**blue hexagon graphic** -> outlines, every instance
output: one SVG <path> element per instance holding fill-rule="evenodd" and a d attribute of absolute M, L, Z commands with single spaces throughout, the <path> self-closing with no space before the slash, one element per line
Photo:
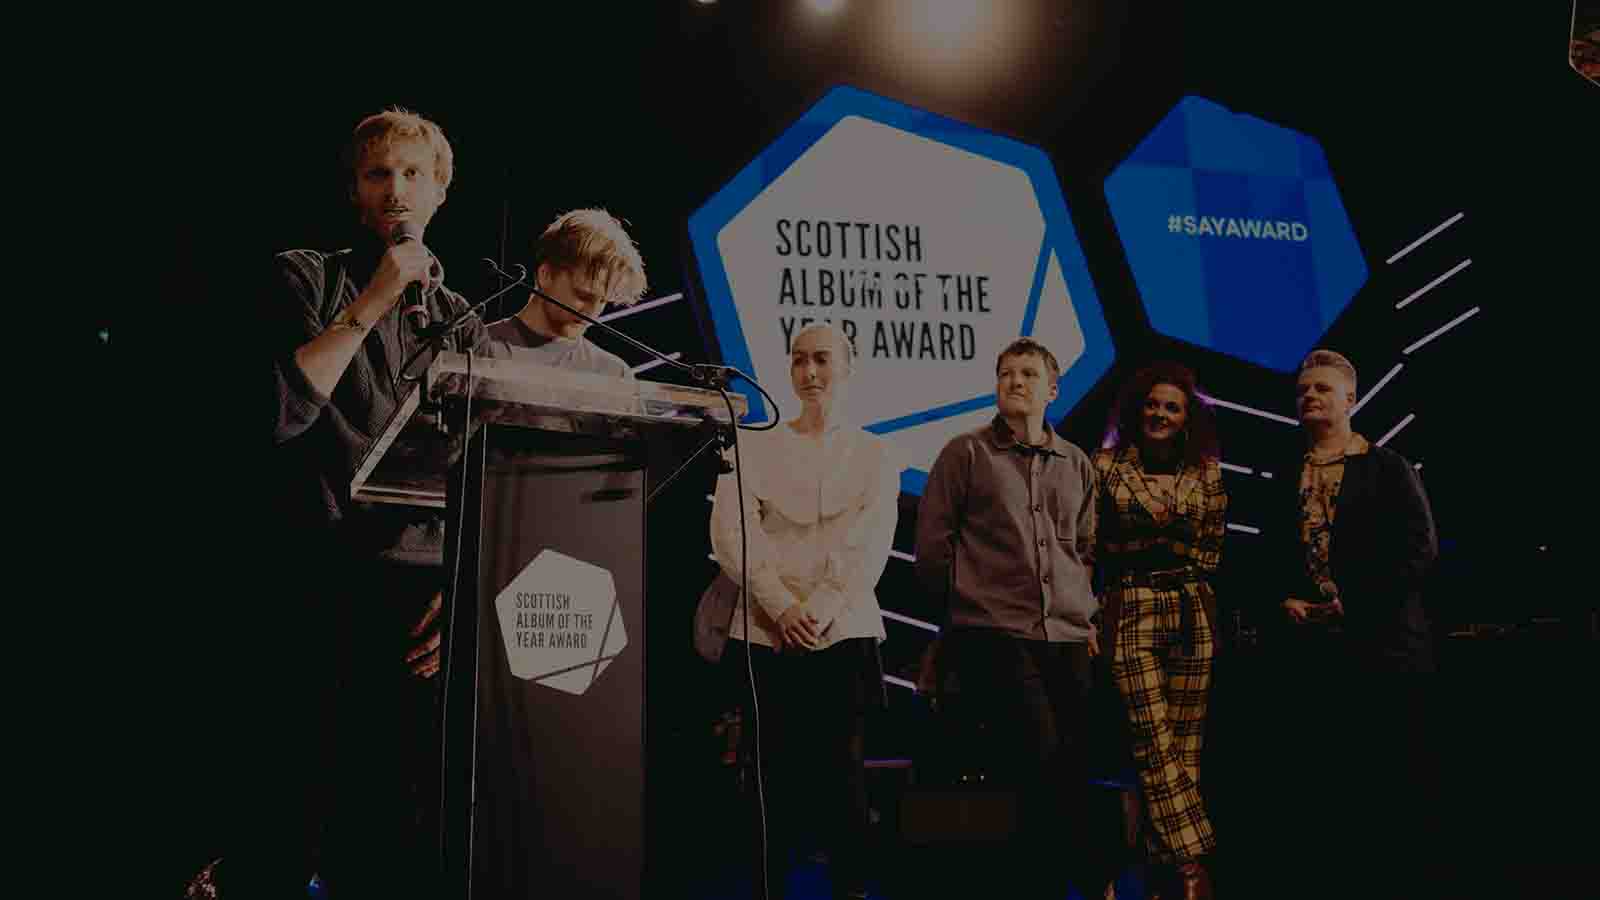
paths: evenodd
<path fill-rule="evenodd" d="M 1310 137 L 1248 115 L 1236 114 L 1209 100 L 1189 95 L 1180 101 L 1106 181 L 1105 194 L 1152 327 L 1164 334 L 1282 372 L 1291 372 L 1351 301 L 1367 279 L 1368 268 L 1320 143 Z"/>
<path fill-rule="evenodd" d="M 889 440 L 906 465 L 901 488 L 920 496 L 928 468 L 947 439 L 994 415 L 994 356 L 1011 338 L 1034 335 L 1053 350 L 1063 370 L 1049 418 L 1065 416 L 1110 368 L 1115 358 L 1111 337 L 1052 164 L 1041 149 L 853 87 L 833 88 L 689 217 L 688 228 L 710 324 L 723 361 L 759 379 L 787 413 L 791 407 L 786 343 L 801 315 L 832 319 L 850 329 L 859 354 L 850 389 L 854 421 Z M 769 406 L 748 384 L 733 387 L 750 397 L 750 421 L 766 420 Z"/>

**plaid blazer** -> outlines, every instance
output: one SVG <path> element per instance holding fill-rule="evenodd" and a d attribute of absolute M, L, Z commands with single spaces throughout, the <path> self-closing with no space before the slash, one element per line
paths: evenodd
<path fill-rule="evenodd" d="M 1218 460 L 1208 458 L 1201 467 L 1185 465 L 1175 481 L 1175 508 L 1164 522 L 1153 513 L 1159 504 L 1148 488 L 1140 455 L 1135 447 L 1119 449 L 1101 449 L 1091 457 L 1098 481 L 1099 526 L 1094 560 L 1104 599 L 1103 644 L 1108 659 L 1113 651 L 1117 621 L 1124 600 L 1130 592 L 1150 587 L 1140 577 L 1148 574 L 1154 557 L 1174 556 L 1183 572 L 1172 585 L 1191 592 L 1203 603 L 1216 641 L 1216 599 L 1210 582 L 1220 567 L 1228 501 Z"/>

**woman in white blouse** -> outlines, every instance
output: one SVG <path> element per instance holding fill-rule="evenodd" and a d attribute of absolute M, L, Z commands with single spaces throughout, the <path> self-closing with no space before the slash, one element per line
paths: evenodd
<path fill-rule="evenodd" d="M 747 641 L 756 684 L 768 830 L 768 884 L 772 897 L 782 897 L 791 853 L 809 836 L 828 850 L 837 897 L 864 897 L 868 818 L 863 767 L 865 713 L 885 702 L 878 645 L 886 636 L 874 590 L 891 549 L 898 513 L 899 471 L 886 442 L 838 419 L 839 406 L 854 363 L 853 347 L 837 327 L 821 323 L 801 330 L 791 342 L 791 380 L 802 406 L 799 416 L 768 431 L 741 431 L 740 440 L 749 564 L 747 572 L 741 547 L 738 487 L 734 472 L 719 477 L 711 521 L 712 548 L 724 572 L 736 583 L 746 583 L 755 603 L 734 609 L 724 661 L 745 678 Z"/>

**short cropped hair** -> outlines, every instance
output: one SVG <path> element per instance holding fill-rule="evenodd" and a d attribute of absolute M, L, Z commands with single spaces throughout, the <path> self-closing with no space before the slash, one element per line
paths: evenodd
<path fill-rule="evenodd" d="M 1050 371 L 1052 382 L 1059 380 L 1061 373 L 1059 364 L 1053 353 L 1041 343 L 1031 337 L 1020 337 L 1006 346 L 999 354 L 996 361 L 996 373 L 998 377 L 1001 363 L 1005 357 L 1010 356 L 1033 354 L 1041 357 Z"/>
<path fill-rule="evenodd" d="M 1344 374 L 1349 380 L 1353 392 L 1358 384 L 1356 369 L 1346 357 L 1336 352 L 1325 349 L 1315 349 L 1300 364 L 1297 374 L 1308 369 L 1322 367 L 1334 368 Z"/>

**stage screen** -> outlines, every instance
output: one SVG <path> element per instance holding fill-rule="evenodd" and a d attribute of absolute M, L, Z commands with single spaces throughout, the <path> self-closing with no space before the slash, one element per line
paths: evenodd
<path fill-rule="evenodd" d="M 834 321 L 851 337 L 859 356 L 843 410 L 849 420 L 889 439 L 901 456 L 903 489 L 920 495 L 930 465 L 949 438 L 987 422 L 995 413 L 995 360 L 1000 349 L 1020 335 L 1033 336 L 1051 349 L 1062 366 L 1059 396 L 1047 414 L 1054 421 L 1070 410 L 1112 365 L 1114 348 L 1050 159 L 1037 148 L 853 88 L 834 88 L 690 216 L 689 229 L 710 327 L 723 361 L 753 375 L 773 394 L 785 419 L 799 411 L 789 382 L 788 341 L 809 321 Z M 737 381 L 732 388 L 751 397 L 751 421 L 768 419 L 770 408 L 749 385 Z"/>

